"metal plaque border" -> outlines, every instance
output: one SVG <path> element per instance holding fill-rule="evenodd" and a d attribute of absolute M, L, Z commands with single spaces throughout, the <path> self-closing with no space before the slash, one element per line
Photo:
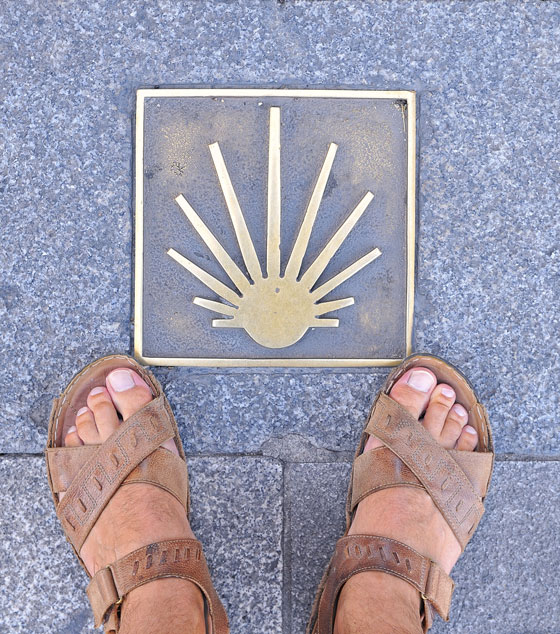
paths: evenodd
<path fill-rule="evenodd" d="M 416 91 L 401 90 L 393 91 L 341 89 L 209 88 L 142 88 L 137 90 L 135 138 L 135 217 L 134 308 L 134 355 L 142 364 L 157 366 L 226 367 L 349 367 L 386 367 L 398 365 L 403 359 L 374 359 L 358 358 L 334 359 L 316 358 L 298 359 L 294 358 L 272 359 L 144 357 L 143 350 L 143 199 L 144 104 L 146 98 L 155 97 L 163 98 L 168 97 L 276 97 L 378 99 L 402 100 L 407 102 L 407 250 L 405 348 L 407 356 L 411 353 L 414 303 L 415 271 L 416 201 Z"/>

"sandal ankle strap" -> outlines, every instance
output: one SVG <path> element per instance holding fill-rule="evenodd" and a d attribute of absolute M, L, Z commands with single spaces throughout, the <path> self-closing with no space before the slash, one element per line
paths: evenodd
<path fill-rule="evenodd" d="M 340 539 L 337 543 L 334 556 L 327 571 L 326 583 L 317 610 L 317 620 L 312 630 L 315 634 L 333 634 L 334 611 L 339 593 L 348 579 L 358 573 L 368 571 L 384 572 L 398 577 L 406 581 L 419 592 L 424 603 L 425 619 L 432 620 L 428 605 L 434 609 L 444 620 L 448 620 L 454 582 L 437 563 L 422 555 L 412 548 L 401 542 L 383 536 L 367 535 L 351 535 Z"/>
<path fill-rule="evenodd" d="M 228 630 L 226 614 L 213 587 L 201 543 L 194 539 L 159 541 L 136 550 L 98 571 L 93 577 L 88 585 L 87 592 L 94 616 L 94 623 L 96 628 L 104 624 L 106 632 L 118 632 L 120 619 L 120 605 L 129 592 L 142 585 L 160 578 L 182 578 L 195 583 L 200 589 L 206 601 L 213 628 L 213 634 L 227 634 Z"/>

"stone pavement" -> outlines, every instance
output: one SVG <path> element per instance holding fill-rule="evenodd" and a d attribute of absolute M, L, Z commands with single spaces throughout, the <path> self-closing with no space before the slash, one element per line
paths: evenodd
<path fill-rule="evenodd" d="M 558 586 L 560 517 L 559 364 L 560 301 L 559 144 L 560 4 L 554 1 L 436 2 L 297 1 L 99 2 L 4 0 L 0 9 L 0 235 L 1 405 L 0 410 L 0 632 L 80 634 L 93 631 L 83 591 L 85 579 L 61 537 L 48 496 L 42 457 L 50 401 L 79 368 L 99 355 L 131 349 L 132 121 L 135 88 L 152 85 L 346 87 L 417 90 L 419 111 L 418 132 L 419 231 L 414 350 L 430 351 L 452 360 L 471 377 L 494 422 L 498 461 L 486 518 L 453 575 L 457 583 L 450 624 L 437 623 L 435 633 L 560 633 Z M 301 633 L 320 573 L 342 524 L 343 500 L 352 452 L 370 403 L 387 371 L 234 370 L 226 371 L 158 368 L 157 373 L 170 395 L 190 459 L 194 500 L 193 525 L 205 544 L 218 588 L 229 610 L 233 634 Z"/>

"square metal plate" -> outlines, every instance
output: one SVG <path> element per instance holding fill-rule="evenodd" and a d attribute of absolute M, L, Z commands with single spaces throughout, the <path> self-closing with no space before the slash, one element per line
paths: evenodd
<path fill-rule="evenodd" d="M 144 363 L 154 365 L 225 366 L 394 366 L 410 352 L 413 316 L 415 228 L 415 92 L 404 91 L 242 89 L 142 89 L 137 92 L 136 137 L 135 355 Z"/>

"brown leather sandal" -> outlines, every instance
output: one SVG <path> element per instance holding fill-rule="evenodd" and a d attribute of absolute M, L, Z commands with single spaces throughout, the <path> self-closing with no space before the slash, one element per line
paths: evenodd
<path fill-rule="evenodd" d="M 391 373 L 373 405 L 355 456 L 346 507 L 347 530 L 336 545 L 335 552 L 320 582 L 306 634 L 332 634 L 338 597 L 345 582 L 353 575 L 363 571 L 382 571 L 404 579 L 419 591 L 422 599 L 421 618 L 424 633 L 432 626 L 434 609 L 444 620 L 448 620 L 454 583 L 438 564 L 404 544 L 387 537 L 371 535 L 347 535 L 356 509 L 361 500 L 380 489 L 398 486 L 423 488 L 427 491 L 456 536 L 463 550 L 475 531 L 484 511 L 483 503 L 489 486 L 494 458 L 491 430 L 486 410 L 479 402 L 469 382 L 458 370 L 435 356 L 422 354 L 409 357 Z M 424 366 L 433 371 L 438 381 L 447 383 L 454 388 L 458 402 L 468 410 L 468 423 L 477 430 L 479 441 L 475 452 L 447 450 L 435 441 L 426 429 L 401 406 L 388 396 L 394 384 L 406 371 L 415 366 Z M 369 435 L 377 436 L 386 446 L 363 453 Z"/>
<path fill-rule="evenodd" d="M 189 511 L 188 475 L 185 456 L 175 419 L 160 385 L 153 375 L 130 357 L 123 355 L 111 355 L 93 362 L 75 376 L 59 398 L 54 401 L 50 417 L 46 453 L 48 479 L 58 516 L 66 536 L 86 573 L 90 576 L 79 554 L 85 540 L 103 510 L 119 487 L 139 482 L 152 484 L 170 492 Z M 90 581 L 87 592 L 93 612 L 95 627 L 104 626 L 106 634 L 119 632 L 121 603 L 129 592 L 139 586 L 159 578 L 172 577 L 188 579 L 199 587 L 204 596 L 208 631 L 214 634 L 227 634 L 229 630 L 226 613 L 213 587 L 201 543 L 193 539 L 179 539 L 150 544 L 131 553 L 97 572 Z M 103 444 L 75 447 L 63 447 L 63 440 L 69 427 L 74 425 L 77 410 L 84 405 L 91 389 L 104 384 L 108 373 L 119 367 L 128 367 L 140 374 L 152 389 L 154 399 L 120 426 Z M 173 438 L 180 456 L 160 447 L 162 442 Z"/>

